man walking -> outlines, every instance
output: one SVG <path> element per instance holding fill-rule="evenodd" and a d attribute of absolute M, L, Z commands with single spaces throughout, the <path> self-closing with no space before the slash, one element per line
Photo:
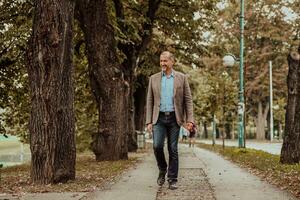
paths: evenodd
<path fill-rule="evenodd" d="M 159 175 L 157 181 L 158 185 L 161 186 L 165 183 L 165 175 L 167 174 L 169 186 L 170 189 L 177 189 L 178 165 L 178 139 L 180 127 L 184 122 L 191 124 L 194 122 L 193 115 L 193 109 L 191 91 L 188 82 L 187 77 L 183 74 L 174 70 L 172 66 L 176 63 L 174 56 L 171 52 L 165 51 L 160 54 L 160 64 L 162 71 L 151 76 L 149 82 L 147 97 L 147 103 L 146 105 L 147 109 L 146 120 L 147 128 L 150 133 L 153 132 L 153 147 L 155 156 L 159 170 Z M 169 167 L 167 164 L 164 153 L 164 145 L 165 137 L 167 137 L 168 150 L 169 154 Z"/>

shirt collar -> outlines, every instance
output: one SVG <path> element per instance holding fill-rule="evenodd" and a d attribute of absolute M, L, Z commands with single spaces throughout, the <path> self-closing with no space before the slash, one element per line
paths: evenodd
<path fill-rule="evenodd" d="M 174 71 L 172 70 L 170 77 L 174 77 Z M 162 76 L 166 76 L 165 72 L 162 72 Z"/>

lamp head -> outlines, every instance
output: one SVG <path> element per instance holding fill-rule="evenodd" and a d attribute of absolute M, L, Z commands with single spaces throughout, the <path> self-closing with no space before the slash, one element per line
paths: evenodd
<path fill-rule="evenodd" d="M 223 59 L 223 65 L 226 67 L 231 67 L 235 64 L 236 60 L 236 58 L 232 55 L 228 54 L 224 56 Z"/>

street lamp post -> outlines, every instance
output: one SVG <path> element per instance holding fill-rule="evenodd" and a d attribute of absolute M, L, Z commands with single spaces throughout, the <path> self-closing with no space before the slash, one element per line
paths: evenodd
<path fill-rule="evenodd" d="M 238 113 L 239 118 L 238 131 L 239 135 L 238 136 L 238 144 L 239 148 L 245 148 L 244 131 L 245 130 L 244 119 L 245 106 L 244 101 L 244 0 L 241 0 L 240 3 L 240 52 L 239 59 L 236 59 L 234 55 L 229 54 L 223 57 L 223 64 L 227 67 L 232 67 L 236 61 L 239 61 L 239 94 Z"/>
<path fill-rule="evenodd" d="M 243 148 L 245 147 L 244 138 L 244 113 L 245 109 L 244 102 L 244 97 L 243 70 L 243 66 L 241 69 L 241 65 L 240 63 L 239 82 L 239 94 L 238 113 L 239 118 L 238 116 L 239 121 L 238 126 L 238 143 L 239 148 Z M 226 67 L 232 67 L 237 61 L 241 62 L 241 59 L 237 59 L 234 55 L 229 54 L 223 57 L 223 65 Z"/>
<path fill-rule="evenodd" d="M 216 143 L 216 118 L 214 113 L 213 118 L 212 126 L 213 128 L 213 134 L 212 138 L 213 142 L 213 147 Z"/>
<path fill-rule="evenodd" d="M 245 147 L 244 138 L 244 113 L 245 109 L 244 100 L 244 56 L 244 0 L 241 0 L 240 3 L 240 52 L 239 61 L 240 59 L 239 66 L 240 70 L 239 77 L 240 82 L 239 87 L 239 112 L 238 110 L 239 118 L 239 148 L 241 148 Z"/>
<path fill-rule="evenodd" d="M 270 141 L 273 141 L 274 135 L 274 127 L 273 110 L 273 95 L 272 78 L 272 61 L 269 61 L 269 78 L 270 84 L 269 82 L 270 92 Z"/>

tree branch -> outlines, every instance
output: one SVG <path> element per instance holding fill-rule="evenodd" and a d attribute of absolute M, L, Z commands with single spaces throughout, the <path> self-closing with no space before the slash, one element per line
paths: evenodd
<path fill-rule="evenodd" d="M 152 34 L 153 22 L 154 24 L 156 13 L 157 11 L 161 2 L 161 0 L 149 0 L 148 3 L 148 10 L 146 14 L 146 18 L 149 19 L 144 21 L 146 22 L 142 25 L 143 29 L 142 29 L 143 31 L 141 35 L 142 40 L 141 44 L 136 47 L 138 48 L 136 48 L 140 55 L 143 51 L 144 51 L 151 40 Z"/>
<path fill-rule="evenodd" d="M 116 13 L 116 17 L 123 20 L 125 19 L 123 5 L 121 1 L 119 0 L 113 0 L 115 7 Z"/>
<path fill-rule="evenodd" d="M 125 19 L 124 8 L 122 3 L 121 0 L 113 0 L 116 12 L 116 16 L 118 25 L 119 25 L 121 31 L 124 33 L 126 32 L 127 28 L 126 24 L 124 23 Z M 118 48 L 127 56 L 128 60 L 130 56 L 130 49 L 132 45 L 130 44 L 126 44 L 118 43 Z"/>

